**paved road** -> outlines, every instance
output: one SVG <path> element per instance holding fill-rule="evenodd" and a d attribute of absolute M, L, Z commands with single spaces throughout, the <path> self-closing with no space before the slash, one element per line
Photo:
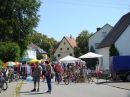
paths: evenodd
<path fill-rule="evenodd" d="M 53 80 L 52 86 L 53 84 L 53 89 L 52 94 L 46 94 L 45 92 L 47 91 L 47 87 L 46 83 L 41 82 L 40 92 L 30 92 L 31 89 L 33 89 L 33 83 L 31 82 L 24 82 L 24 83 L 21 90 L 20 95 L 22 97 L 37 97 L 35 96 L 42 97 L 44 96 L 49 97 L 130 97 L 130 92 L 129 90 L 121 89 L 110 86 L 100 83 L 97 84 L 93 83 L 94 84 L 83 83 L 73 84 L 73 83 L 70 85 L 64 85 L 64 83 L 63 83 L 59 85 L 57 85 Z"/>
<path fill-rule="evenodd" d="M 8 89 L 6 91 L 2 91 L 0 94 L 0 97 L 13 97 L 13 94 L 16 87 L 18 83 L 19 82 L 10 82 L 12 83 L 8 83 Z"/>

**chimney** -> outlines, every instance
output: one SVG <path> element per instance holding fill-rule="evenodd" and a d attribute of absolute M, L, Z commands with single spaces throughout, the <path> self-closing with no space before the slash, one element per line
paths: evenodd
<path fill-rule="evenodd" d="M 70 38 L 72 38 L 72 35 L 70 33 Z"/>
<path fill-rule="evenodd" d="M 102 28 L 97 28 L 97 32 L 98 31 Z"/>

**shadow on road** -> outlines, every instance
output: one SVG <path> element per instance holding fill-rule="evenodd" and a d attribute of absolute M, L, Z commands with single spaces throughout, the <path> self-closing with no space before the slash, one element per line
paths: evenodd
<path fill-rule="evenodd" d="M 35 95 L 42 94 L 46 94 L 44 93 L 29 93 L 27 94 L 23 94 L 26 95 Z"/>
<path fill-rule="evenodd" d="M 25 91 L 23 92 L 18 92 L 21 93 L 30 93 L 32 91 Z"/>
<path fill-rule="evenodd" d="M 33 95 L 42 94 L 46 94 L 43 92 L 36 92 L 26 91 L 22 91 L 24 92 L 20 92 L 18 93 L 23 93 L 25 95 Z"/>
<path fill-rule="evenodd" d="M 118 82 L 114 81 L 116 82 L 112 81 L 107 81 L 109 82 L 96 82 L 95 84 L 99 85 L 102 84 L 113 83 L 125 83 L 123 82 Z M 127 83 L 127 82 L 126 81 L 126 83 Z"/>

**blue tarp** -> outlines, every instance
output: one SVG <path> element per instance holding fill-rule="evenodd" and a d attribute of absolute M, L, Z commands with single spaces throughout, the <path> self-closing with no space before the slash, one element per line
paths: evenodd
<path fill-rule="evenodd" d="M 130 56 L 113 56 L 113 63 L 111 69 L 114 70 L 130 70 Z"/>

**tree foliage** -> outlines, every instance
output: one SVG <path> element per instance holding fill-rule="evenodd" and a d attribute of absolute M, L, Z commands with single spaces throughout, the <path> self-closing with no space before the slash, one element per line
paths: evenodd
<path fill-rule="evenodd" d="M 89 52 L 91 52 L 95 53 L 94 47 L 91 45 Z"/>
<path fill-rule="evenodd" d="M 115 45 L 114 43 L 113 46 L 112 44 L 109 50 L 110 53 L 108 54 L 111 56 L 119 56 L 120 55 L 118 50 L 116 46 Z"/>
<path fill-rule="evenodd" d="M 22 57 L 24 53 L 24 52 L 27 48 L 27 46 L 29 43 L 31 41 L 29 36 L 31 35 L 34 29 L 35 28 L 37 27 L 39 19 L 39 15 L 37 13 L 41 4 L 40 0 L 0 0 L 0 42 L 3 42 L 10 41 L 18 43 L 18 44 L 20 47 L 20 56 Z"/>
<path fill-rule="evenodd" d="M 87 30 L 83 30 L 76 38 L 77 43 L 78 43 L 76 48 L 74 48 L 74 51 L 75 57 L 79 57 L 79 56 L 88 52 L 89 51 L 88 40 L 87 42 L 88 38 L 92 35 L 92 33 L 90 34 Z"/>
<path fill-rule="evenodd" d="M 3 68 L 4 63 L 1 59 L 0 62 L 0 71 L 2 66 Z"/>
<path fill-rule="evenodd" d="M 37 58 L 38 60 L 43 59 L 44 59 L 42 54 L 38 53 L 37 54 Z"/>
<path fill-rule="evenodd" d="M 79 47 L 74 47 L 74 54 L 76 58 L 77 56 L 77 58 L 82 55 L 81 50 Z"/>
<path fill-rule="evenodd" d="M 0 42 L 1 47 L 0 48 L 0 59 L 4 61 L 2 62 L 13 61 L 19 61 L 20 57 L 20 48 L 17 43 L 13 42 L 15 43 L 11 42 Z"/>
<path fill-rule="evenodd" d="M 53 38 L 48 38 L 47 35 L 42 34 L 35 31 L 32 35 L 32 42 L 41 48 L 48 53 L 49 57 L 52 52 L 54 48 L 57 44 L 58 42 Z"/>

